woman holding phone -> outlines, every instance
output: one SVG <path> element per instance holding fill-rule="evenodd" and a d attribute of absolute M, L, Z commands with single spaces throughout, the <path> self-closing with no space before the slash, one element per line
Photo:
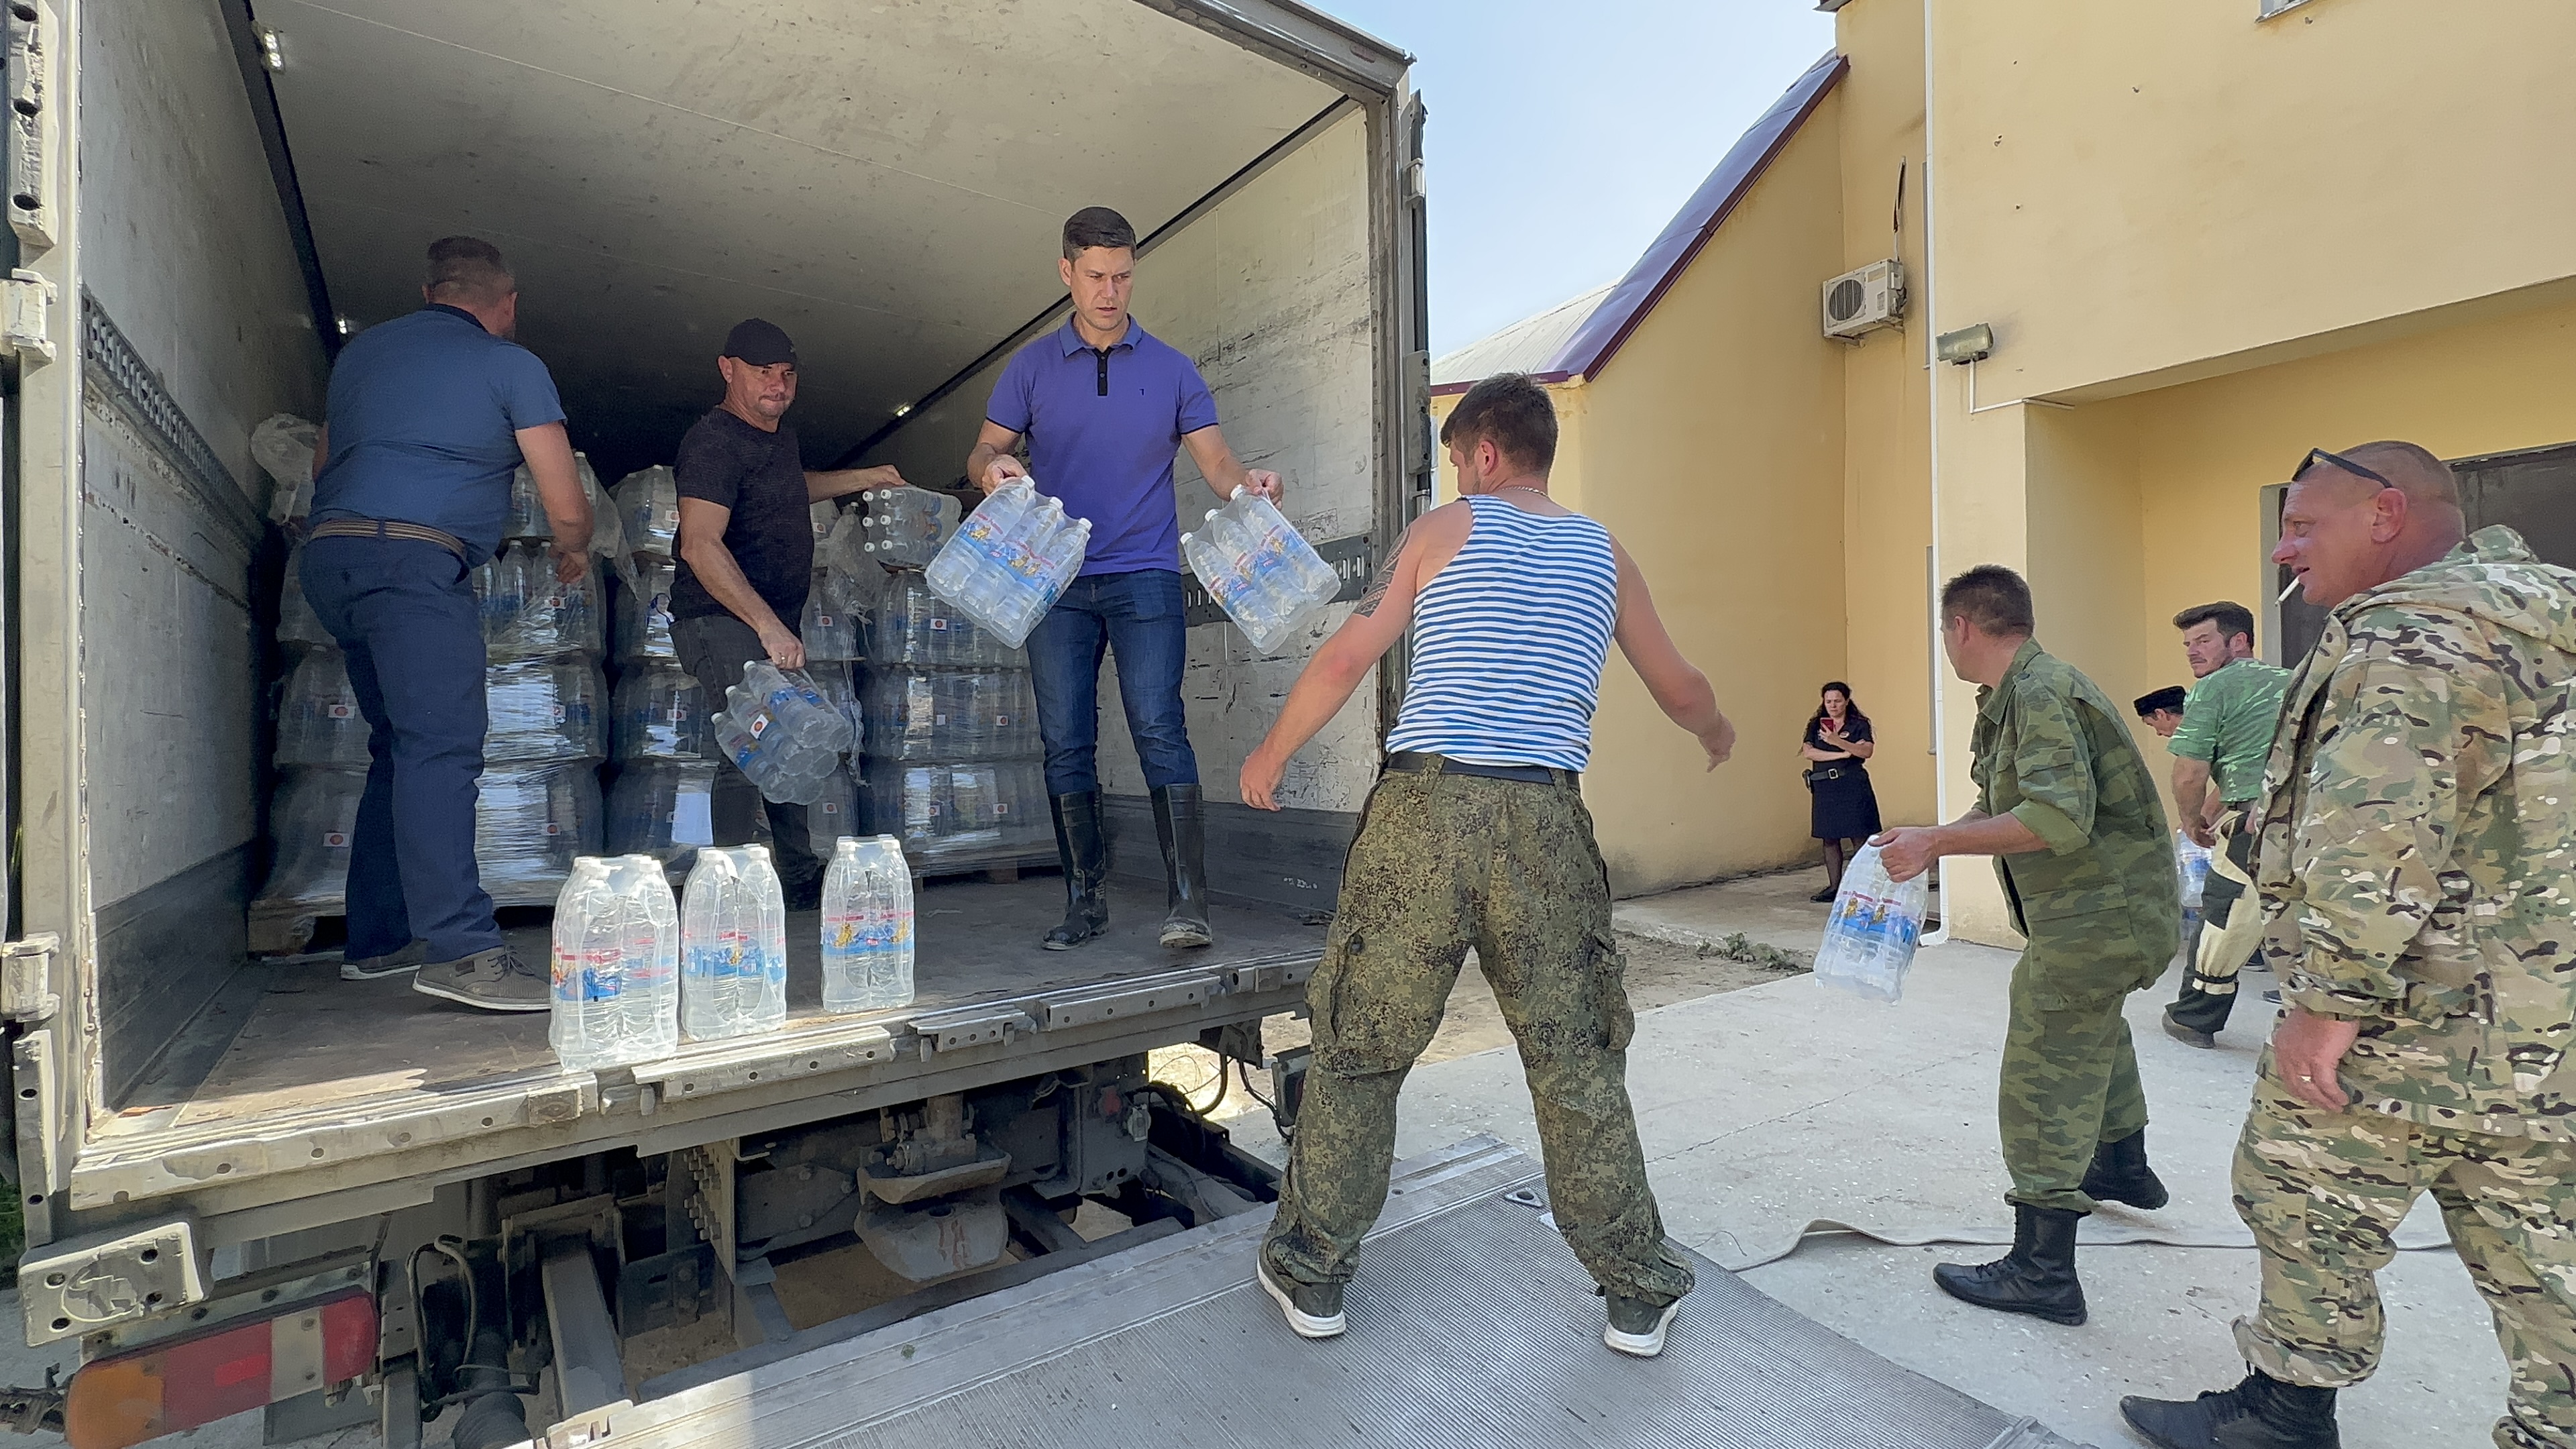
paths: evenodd
<path fill-rule="evenodd" d="M 1849 684 L 1835 680 L 1822 686 L 1819 708 L 1807 726 L 1800 753 L 1809 763 L 1804 775 L 1811 792 L 1812 836 L 1823 842 L 1828 874 L 1827 884 L 1810 899 L 1829 902 L 1837 895 L 1849 855 L 1864 841 L 1881 830 L 1880 812 L 1865 765 L 1875 748 L 1869 719 L 1853 702 Z"/>

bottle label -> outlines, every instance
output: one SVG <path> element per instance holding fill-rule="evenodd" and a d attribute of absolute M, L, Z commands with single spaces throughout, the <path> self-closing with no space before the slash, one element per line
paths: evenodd
<path fill-rule="evenodd" d="M 328 717 L 337 720 L 344 720 L 350 717 L 354 712 L 352 706 L 343 702 L 334 702 L 326 706 L 326 713 Z"/>
<path fill-rule="evenodd" d="M 333 831 L 324 833 L 323 840 L 327 848 L 335 849 L 345 848 L 349 842 L 349 836 L 346 832 Z"/>

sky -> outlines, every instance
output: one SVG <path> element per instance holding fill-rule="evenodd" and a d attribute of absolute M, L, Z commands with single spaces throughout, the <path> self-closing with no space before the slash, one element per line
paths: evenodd
<path fill-rule="evenodd" d="M 1429 106 L 1427 148 L 1431 350 L 1435 357 L 1624 274 L 1739 137 L 1833 42 L 1832 18 L 1801 0 L 1311 0 L 1320 8 L 1414 54 L 1413 84 Z"/>

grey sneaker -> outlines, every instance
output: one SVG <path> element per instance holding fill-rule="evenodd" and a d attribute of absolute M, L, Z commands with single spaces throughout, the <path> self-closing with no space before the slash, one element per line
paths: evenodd
<path fill-rule="evenodd" d="M 371 980 L 416 971 L 424 963 L 426 943 L 415 940 L 393 953 L 372 957 L 352 957 L 345 954 L 340 970 L 341 979 L 349 981 Z"/>
<path fill-rule="evenodd" d="M 421 965 L 412 987 L 418 992 L 487 1011 L 546 1012 L 550 1006 L 549 981 L 522 962 L 510 948 L 499 946 L 456 961 Z"/>
<path fill-rule="evenodd" d="M 1289 1327 L 1300 1337 L 1314 1339 L 1336 1338 L 1346 1330 L 1346 1319 L 1342 1309 L 1342 1288 L 1340 1284 L 1306 1285 L 1274 1277 L 1266 1262 L 1256 1262 L 1259 1283 L 1281 1309 Z"/>
<path fill-rule="evenodd" d="M 1645 1300 L 1610 1294 L 1606 1296 L 1608 1318 L 1604 1339 L 1609 1347 L 1624 1354 L 1644 1358 L 1657 1357 L 1663 1350 L 1666 1330 L 1678 1311 L 1679 1299 L 1664 1305 L 1651 1304 Z"/>

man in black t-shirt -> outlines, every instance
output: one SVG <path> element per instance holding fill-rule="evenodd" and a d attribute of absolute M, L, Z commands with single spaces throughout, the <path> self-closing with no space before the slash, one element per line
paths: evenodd
<path fill-rule="evenodd" d="M 726 396 L 684 435 L 674 467 L 680 501 L 679 561 L 671 597 L 673 639 L 683 665 L 699 682 L 713 711 L 741 678 L 747 663 L 764 657 L 781 669 L 802 669 L 806 657 L 798 632 L 814 569 L 810 504 L 867 489 L 903 486 L 893 466 L 824 472 L 805 470 L 795 431 L 781 421 L 796 394 L 798 362 L 785 331 L 758 318 L 734 326 L 718 361 Z M 774 859 L 791 909 L 813 909 L 819 902 L 823 865 L 810 850 L 805 807 L 766 801 Z M 754 840 L 762 801 L 748 778 L 730 764 L 720 767 L 709 803 L 714 844 L 735 845 Z"/>

